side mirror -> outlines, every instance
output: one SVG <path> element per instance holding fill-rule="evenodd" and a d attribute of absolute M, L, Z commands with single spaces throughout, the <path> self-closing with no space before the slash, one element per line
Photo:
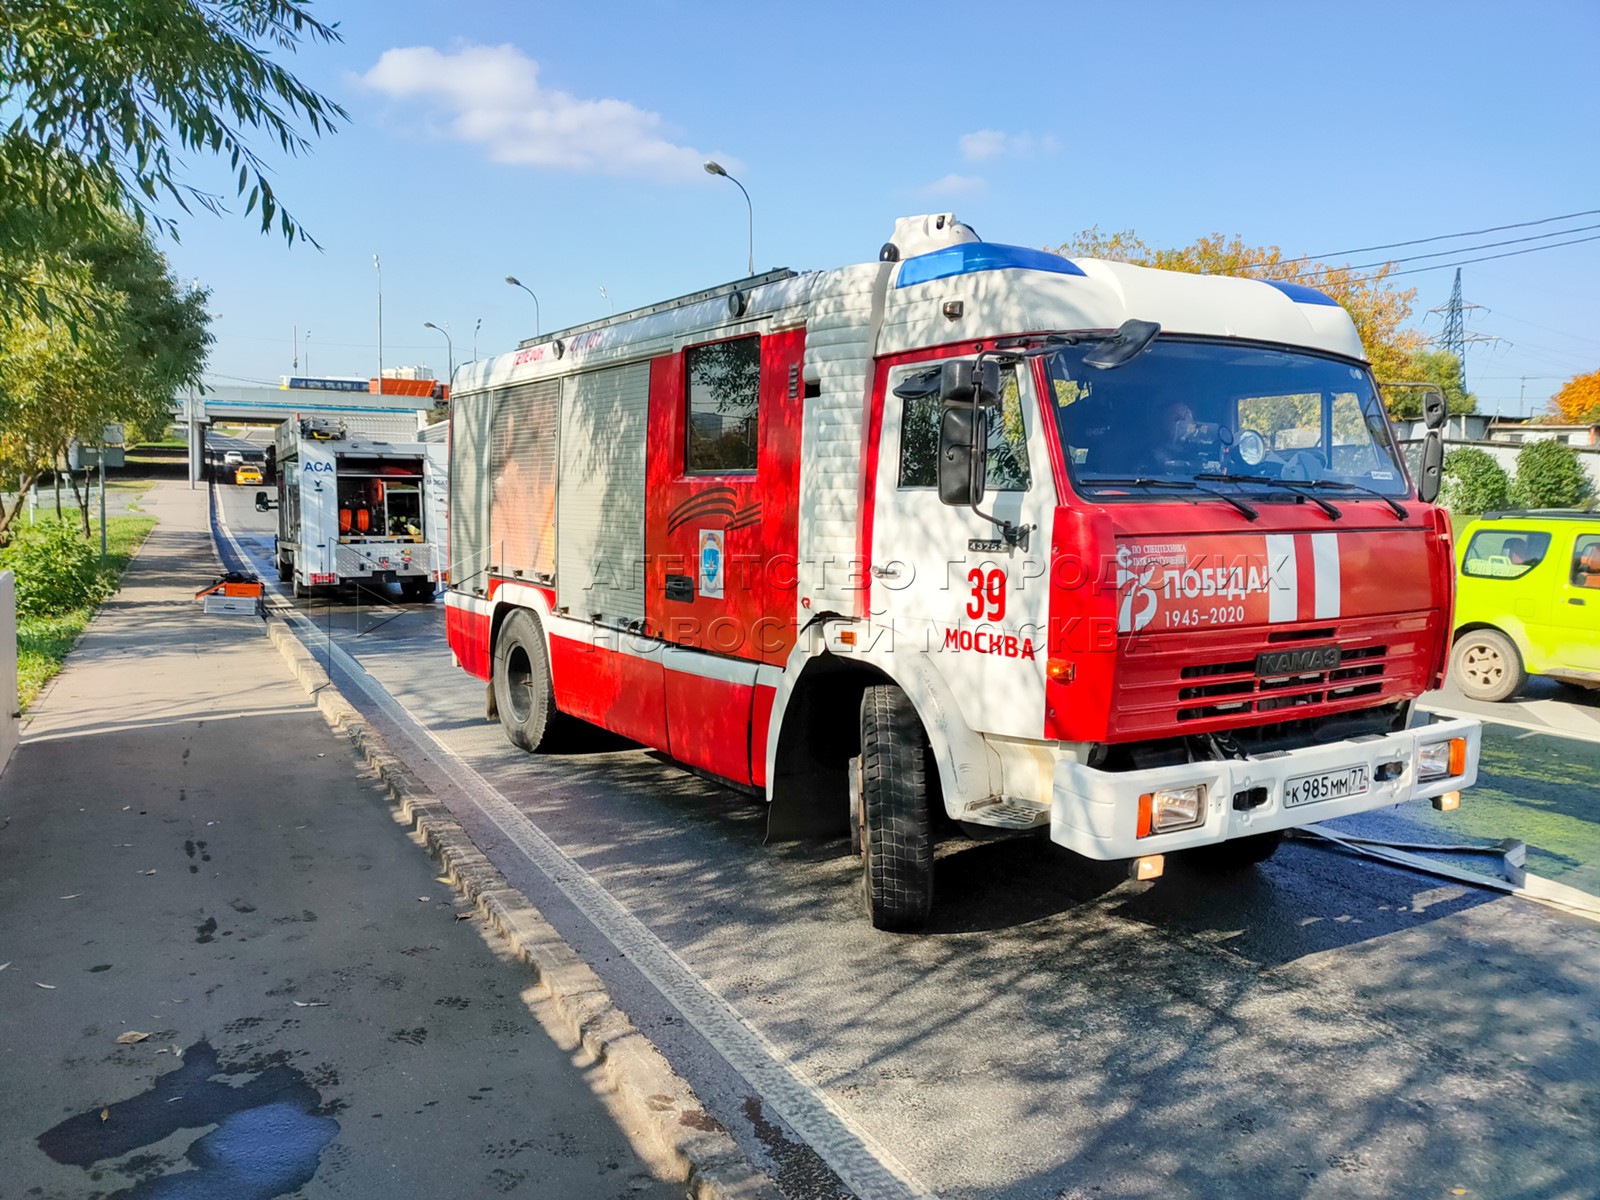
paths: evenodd
<path fill-rule="evenodd" d="M 1444 450 L 1442 438 L 1437 429 L 1430 429 L 1423 442 L 1420 474 L 1417 482 L 1418 498 L 1425 503 L 1433 503 L 1441 491 Z"/>
<path fill-rule="evenodd" d="M 258 491 L 255 495 L 254 501 L 256 511 L 261 512 L 266 512 L 271 510 L 276 507 L 276 503 L 269 499 L 266 491 Z"/>
<path fill-rule="evenodd" d="M 1161 330 L 1159 323 L 1134 319 L 1129 319 L 1122 324 L 1114 335 L 1102 341 L 1084 355 L 1082 361 L 1086 365 L 1100 369 L 1109 369 L 1119 367 L 1134 359 L 1149 347 Z"/>
<path fill-rule="evenodd" d="M 974 506 L 982 500 L 984 489 L 984 472 L 979 466 L 983 461 L 983 451 L 987 445 L 987 414 L 984 409 L 971 407 L 969 403 L 944 407 L 941 419 L 938 455 L 938 484 L 939 498 L 943 504 L 963 507 Z"/>
<path fill-rule="evenodd" d="M 974 371 L 974 362 L 967 360 L 955 360 L 942 364 L 939 391 L 940 399 L 945 405 L 962 404 L 971 405 L 974 401 L 974 388 L 978 389 L 977 404 L 992 405 L 999 403 L 1000 383 L 999 362 L 987 358 L 979 371 Z"/>
<path fill-rule="evenodd" d="M 1447 406 L 1445 397 L 1441 389 L 1434 385 L 1429 385 L 1422 392 L 1422 410 L 1425 427 L 1429 430 L 1440 430 L 1447 420 Z"/>

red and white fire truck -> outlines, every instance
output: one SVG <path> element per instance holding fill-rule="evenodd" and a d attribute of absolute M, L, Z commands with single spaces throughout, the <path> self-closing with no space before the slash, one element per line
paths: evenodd
<path fill-rule="evenodd" d="M 978 836 L 1035 831 L 1090 859 L 1129 860 L 1140 877 L 1159 875 L 1167 852 L 1226 867 L 1261 861 L 1292 827 L 1421 798 L 1449 808 L 1477 775 L 1478 724 L 1425 718 L 1412 703 L 1442 679 L 1449 647 L 1453 574 L 1449 520 L 1437 507 L 1438 436 L 1424 444 L 1421 494 L 1408 478 L 1351 318 L 1331 299 L 1305 286 L 1160 271 L 986 242 L 949 214 L 901 219 L 877 262 L 801 274 L 779 270 L 538 338 L 456 375 L 450 436 L 448 643 L 461 667 L 488 683 L 488 709 L 520 748 L 550 748 L 573 721 L 590 722 L 656 748 L 693 769 L 765 793 L 772 835 L 847 829 L 856 841 L 868 914 L 880 928 L 916 928 L 932 906 L 934 839 L 956 827 Z M 1435 430 L 1443 418 L 1442 396 L 1426 405 Z"/>

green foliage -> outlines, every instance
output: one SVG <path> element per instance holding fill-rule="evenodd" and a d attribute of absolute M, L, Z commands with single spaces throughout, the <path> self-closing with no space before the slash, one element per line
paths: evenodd
<path fill-rule="evenodd" d="M 1404 369 L 1406 382 L 1427 382 L 1437 384 L 1445 395 L 1448 414 L 1453 415 L 1475 413 L 1477 407 L 1476 396 L 1464 389 L 1461 359 L 1445 350 L 1424 350 L 1413 353 Z M 1419 419 L 1421 415 L 1422 388 L 1383 388 L 1384 399 L 1391 415 L 1398 419 Z"/>
<path fill-rule="evenodd" d="M 21 312 L 45 319 L 61 308 L 75 312 L 74 297 L 38 272 L 38 261 L 69 250 L 102 226 L 107 209 L 127 211 L 175 236 L 175 222 L 160 209 L 163 202 L 220 213 L 224 198 L 183 181 L 183 155 L 212 155 L 224 162 L 246 215 L 258 210 L 263 232 L 276 225 L 287 239 L 309 239 L 279 202 L 251 140 L 257 138 L 292 156 L 310 149 L 301 122 L 313 136 L 331 132 L 347 115 L 341 107 L 306 86 L 269 56 L 270 51 L 293 53 L 301 43 L 339 41 L 336 25 L 324 25 L 310 15 L 310 0 L 0 0 L 0 112 L 8 116 L 0 135 L 0 321 Z"/>
<path fill-rule="evenodd" d="M 11 510 L 0 514 L 0 538 L 15 519 L 31 480 L 58 461 L 72 438 L 93 445 L 107 423 L 122 423 L 131 438 L 168 429 L 172 399 L 180 390 L 198 383 L 212 337 L 206 305 L 209 292 L 180 286 L 148 235 L 126 217 L 108 213 L 100 229 L 79 244 L 73 257 L 53 260 L 39 269 L 71 292 L 95 315 L 93 329 L 82 330 L 35 315 L 21 315 L 0 324 L 0 477 L 25 481 Z"/>
<path fill-rule="evenodd" d="M 1439 502 L 1453 513 L 1477 514 L 1507 508 L 1510 503 L 1510 477 L 1489 452 L 1471 447 L 1460 447 L 1449 452 L 1444 459 L 1442 488 Z"/>
<path fill-rule="evenodd" d="M 78 534 L 74 526 L 52 519 L 33 528 L 0 553 L 0 568 L 13 571 L 16 577 L 16 599 L 18 619 L 57 616 L 77 608 L 97 602 L 103 595 L 96 554 Z"/>
<path fill-rule="evenodd" d="M 1569 508 L 1581 504 L 1591 493 L 1590 483 L 1576 452 L 1571 446 L 1553 439 L 1531 442 L 1519 452 L 1511 493 L 1512 502 L 1517 506 L 1527 508 Z"/>
<path fill-rule="evenodd" d="M 148 516 L 112 518 L 107 525 L 108 557 L 102 561 L 98 556 L 98 535 L 90 544 L 71 538 L 77 549 L 64 552 L 71 557 L 88 556 L 79 570 L 79 578 L 88 578 L 92 600 L 37 616 L 19 613 L 17 638 L 18 654 L 18 700 L 25 709 L 58 668 L 92 618 L 99 601 L 116 589 L 123 571 L 156 522 Z M 59 536 L 57 530 L 71 531 L 71 527 L 50 523 L 29 531 L 0 553 L 0 569 L 16 570 L 20 610 L 25 577 L 39 572 L 13 561 L 20 557 L 25 563 L 36 555 L 46 561 L 45 572 L 60 571 L 47 550 L 26 549 L 37 533 L 39 541 L 48 542 Z M 64 589 L 70 591 L 75 585 L 69 582 Z"/>

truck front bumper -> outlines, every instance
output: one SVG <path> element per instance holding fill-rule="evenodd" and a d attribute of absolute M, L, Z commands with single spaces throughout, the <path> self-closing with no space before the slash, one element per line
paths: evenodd
<path fill-rule="evenodd" d="M 1388 735 L 1376 735 L 1261 756 L 1120 772 L 1103 771 L 1063 759 L 1055 765 L 1050 826 L 1052 840 L 1088 858 L 1114 860 L 1171 852 L 1251 835 L 1282 830 L 1413 800 L 1426 799 L 1470 787 L 1477 775 L 1481 727 L 1476 720 L 1441 720 Z M 1199 825 L 1139 836 L 1141 796 L 1198 786 L 1205 789 Z M 1419 779 L 1419 749 L 1455 739 L 1466 742 L 1460 772 L 1426 780 Z M 1361 778 L 1359 768 L 1365 768 L 1365 791 L 1338 795 L 1339 789 Z M 1332 791 L 1328 798 L 1308 799 L 1325 787 Z"/>

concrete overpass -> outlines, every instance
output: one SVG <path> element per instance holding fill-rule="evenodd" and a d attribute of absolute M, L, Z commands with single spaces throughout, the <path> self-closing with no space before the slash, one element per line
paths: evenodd
<path fill-rule="evenodd" d="M 173 407 L 174 419 L 188 427 L 190 481 L 201 479 L 206 427 L 215 422 L 278 424 L 299 414 L 333 417 L 348 421 L 354 429 L 365 423 L 392 428 L 396 419 L 410 420 L 414 426 L 435 401 L 430 397 L 327 388 L 287 388 L 242 385 L 208 386 L 205 394 L 176 400 Z"/>

